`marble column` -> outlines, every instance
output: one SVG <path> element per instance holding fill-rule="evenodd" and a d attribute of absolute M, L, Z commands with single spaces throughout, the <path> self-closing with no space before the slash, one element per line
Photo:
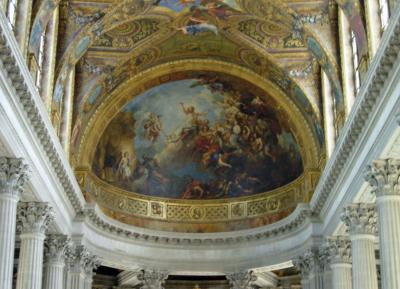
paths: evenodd
<path fill-rule="evenodd" d="M 42 289 L 43 267 L 44 242 L 45 236 L 45 232 L 48 226 L 53 219 L 53 211 L 47 203 L 35 202 L 22 202 L 18 204 L 17 223 L 17 228 L 20 233 L 21 245 L 18 266 L 17 282 L 16 289 Z"/>
<path fill-rule="evenodd" d="M 68 266 L 67 271 L 67 282 L 66 289 L 92 289 L 93 271 L 100 265 L 98 260 L 96 256 L 91 253 L 82 245 L 78 245 L 73 248 L 67 252 L 68 261 L 67 262 Z"/>
<path fill-rule="evenodd" d="M 323 279 L 324 289 L 332 289 L 332 271 L 330 265 L 330 256 L 329 249 L 325 246 L 323 246 L 319 251 L 319 263 L 321 267 L 321 269 L 323 273 Z"/>
<path fill-rule="evenodd" d="M 325 136 L 326 134 L 325 143 L 327 155 L 327 159 L 329 159 L 334 149 L 336 137 L 334 111 L 335 111 L 333 98 L 332 89 L 329 79 L 325 72 L 321 68 L 321 79 L 323 106 L 324 120 Z"/>
<path fill-rule="evenodd" d="M 351 241 L 346 237 L 338 236 L 340 237 L 333 237 L 327 239 L 327 245 L 329 249 L 331 269 L 332 269 L 332 289 L 352 289 L 352 276 L 351 253 Z"/>
<path fill-rule="evenodd" d="M 301 270 L 302 278 L 302 282 L 303 288 L 314 289 L 325 289 L 324 284 L 324 267 L 322 263 L 321 265 L 321 260 L 320 256 L 321 252 L 318 248 L 313 248 L 306 251 L 305 253 L 294 260 L 294 264 Z"/>
<path fill-rule="evenodd" d="M 378 224 L 380 252 L 382 289 L 400 289 L 400 210 L 400 188 L 399 184 L 400 172 L 400 160 L 395 159 L 375 160 L 372 165 L 367 168 L 366 173 L 366 179 L 370 184 L 376 195 L 376 200 L 378 212 Z"/>
<path fill-rule="evenodd" d="M 23 186 L 28 179 L 27 175 L 28 169 L 21 159 L 15 158 L 0 157 L 0 283 L 2 289 L 12 289 L 12 284 L 15 242 L 17 206 Z"/>
<path fill-rule="evenodd" d="M 353 289 L 378 289 L 377 266 L 375 256 L 375 237 L 377 233 L 376 214 L 375 204 L 351 204 L 346 206 L 341 217 L 343 221 L 348 227 L 352 244 L 352 262 L 353 268 L 352 272 L 353 280 Z"/>
<path fill-rule="evenodd" d="M 62 289 L 64 286 L 64 279 L 65 257 L 66 251 L 70 241 L 68 237 L 64 235 L 54 234 L 48 236 L 45 242 L 45 252 L 44 275 L 44 279 L 43 289 L 52 289 L 57 288 Z"/>
<path fill-rule="evenodd" d="M 227 278 L 231 287 L 229 288 L 234 289 L 246 289 L 250 287 L 252 281 L 256 281 L 252 274 L 252 272 L 246 271 L 241 271 L 243 272 L 238 272 L 230 273 L 226 274 L 226 278 Z"/>
<path fill-rule="evenodd" d="M 380 10 L 379 0 L 365 0 L 365 12 L 367 25 L 368 39 L 369 50 L 370 56 L 371 61 L 378 50 L 381 39 L 381 21 L 379 12 Z"/>
<path fill-rule="evenodd" d="M 164 288 L 165 281 L 168 277 L 168 273 L 167 271 L 159 270 L 142 270 L 140 274 L 139 273 L 138 278 L 142 283 L 141 289 L 159 289 Z"/>
<path fill-rule="evenodd" d="M 343 92 L 345 100 L 346 114 L 348 115 L 352 108 L 353 104 L 355 100 L 355 93 L 354 72 L 353 57 L 351 39 L 351 30 L 349 22 L 345 14 L 341 8 L 339 8 L 338 22 L 339 24 L 339 37 L 342 73 L 343 88 Z"/>

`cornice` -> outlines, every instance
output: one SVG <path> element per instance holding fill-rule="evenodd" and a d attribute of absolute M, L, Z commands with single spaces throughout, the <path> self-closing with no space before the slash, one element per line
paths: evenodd
<path fill-rule="evenodd" d="M 334 191 L 333 189 L 337 184 L 340 177 L 344 172 L 344 168 L 350 163 L 350 158 L 368 125 L 371 117 L 379 108 L 376 104 L 381 97 L 381 93 L 390 75 L 400 51 L 400 5 L 398 5 L 391 18 L 390 23 L 383 36 L 380 47 L 371 64 L 368 71 L 355 102 L 351 113 L 342 130 L 334 151 L 324 170 L 310 204 L 314 215 L 320 216 L 322 210 L 330 196 Z"/>
<path fill-rule="evenodd" d="M 4 12 L 0 10 L 0 64 L 2 68 L 2 72 L 7 75 L 10 86 L 14 88 L 13 94 L 13 98 L 18 108 L 25 113 L 26 118 L 40 143 L 43 150 L 47 156 L 50 164 L 57 177 L 60 184 L 74 209 L 77 213 L 83 211 L 84 207 L 84 200 L 72 171 L 65 156 L 60 144 L 48 117 L 45 109 L 26 64 L 21 54 L 17 43 L 10 29 Z"/>

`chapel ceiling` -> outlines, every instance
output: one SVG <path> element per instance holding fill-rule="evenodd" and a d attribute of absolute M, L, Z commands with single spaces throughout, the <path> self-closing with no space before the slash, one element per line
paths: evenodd
<path fill-rule="evenodd" d="M 71 161 L 87 197 L 99 203 L 107 214 L 126 223 L 155 229 L 190 232 L 211 232 L 237 230 L 269 224 L 287 216 L 299 202 L 307 202 L 316 183 L 324 158 L 324 139 L 321 108 L 320 70 L 322 66 L 331 80 L 337 111 L 343 110 L 336 51 L 336 36 L 331 27 L 336 20 L 335 6 L 326 1 L 173 0 L 147 1 L 130 0 L 121 2 L 105 1 L 62 1 L 60 13 L 61 17 L 54 107 L 58 107 L 66 86 L 67 71 L 75 67 L 74 109 L 71 143 Z"/>

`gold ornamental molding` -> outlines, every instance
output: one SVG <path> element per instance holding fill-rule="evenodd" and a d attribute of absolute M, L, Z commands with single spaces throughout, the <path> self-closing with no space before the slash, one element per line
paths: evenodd
<path fill-rule="evenodd" d="M 79 183 L 87 198 L 96 203 L 101 207 L 111 211 L 141 218 L 147 218 L 157 220 L 177 222 L 198 223 L 228 222 L 268 216 L 286 212 L 290 209 L 295 207 L 297 203 L 307 203 L 309 201 L 320 175 L 319 170 L 306 170 L 304 174 L 291 183 L 277 189 L 264 193 L 253 196 L 227 199 L 203 200 L 193 200 L 171 199 L 144 196 L 139 194 L 127 191 L 112 185 L 100 179 L 93 173 L 88 170 L 77 170 L 76 175 Z"/>

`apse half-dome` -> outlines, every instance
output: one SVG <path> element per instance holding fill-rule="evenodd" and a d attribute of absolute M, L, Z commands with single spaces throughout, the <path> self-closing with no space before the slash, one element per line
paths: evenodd
<path fill-rule="evenodd" d="M 97 177 L 111 185 L 142 196 L 181 200 L 206 200 L 227 199 L 254 196 L 273 190 L 288 184 L 303 174 L 303 165 L 300 148 L 288 122 L 288 115 L 283 115 L 272 98 L 266 93 L 244 81 L 224 75 L 198 73 L 189 78 L 170 82 L 154 87 L 135 97 L 116 115 L 105 131 L 98 144 L 92 168 Z"/>

